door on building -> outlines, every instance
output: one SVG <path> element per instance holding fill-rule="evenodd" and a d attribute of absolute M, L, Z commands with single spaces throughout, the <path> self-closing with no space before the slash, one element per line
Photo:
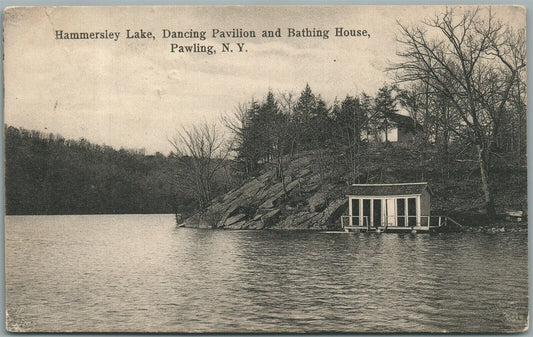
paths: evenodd
<path fill-rule="evenodd" d="M 397 226 L 404 227 L 406 226 L 406 208 L 405 199 L 403 198 L 398 198 L 397 200 L 396 198 L 397 204 L 396 212 L 397 218 Z"/>
<path fill-rule="evenodd" d="M 361 219 L 360 214 L 360 199 L 352 199 L 352 211 L 350 219 L 350 225 L 353 226 L 361 226 L 362 224 L 360 220 Z"/>
<path fill-rule="evenodd" d="M 380 199 L 374 199 L 373 202 L 373 226 L 378 227 L 378 226 L 382 226 L 382 200 Z"/>

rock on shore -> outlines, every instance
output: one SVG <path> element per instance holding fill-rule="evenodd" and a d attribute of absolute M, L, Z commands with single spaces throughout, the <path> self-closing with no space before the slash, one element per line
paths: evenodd
<path fill-rule="evenodd" d="M 186 227 L 234 229 L 275 229 L 294 230 L 307 229 L 322 230 L 340 227 L 340 216 L 347 212 L 348 202 L 341 188 L 322 183 L 319 175 L 311 170 L 312 165 L 311 156 L 302 156 L 291 162 L 285 173 L 285 189 L 273 170 L 262 174 L 236 189 L 229 192 L 213 201 L 211 205 L 204 211 L 195 214 L 182 223 Z"/>

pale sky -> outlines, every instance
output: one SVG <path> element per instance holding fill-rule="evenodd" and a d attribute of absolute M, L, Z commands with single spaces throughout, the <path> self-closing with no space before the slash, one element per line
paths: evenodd
<path fill-rule="evenodd" d="M 78 139 L 83 137 L 94 143 L 127 148 L 146 149 L 147 153 L 161 152 L 167 154 L 172 149 L 168 141 L 180 126 L 203 121 L 216 121 L 221 115 L 232 113 L 237 105 L 253 97 L 262 99 L 268 91 L 292 91 L 297 98 L 307 83 L 328 102 L 364 91 L 372 95 L 386 82 L 391 82 L 391 75 L 384 72 L 385 68 L 396 61 L 396 20 L 406 23 L 415 23 L 444 9 L 436 6 L 407 6 L 257 7 L 221 7 L 112 7 L 20 8 L 6 12 L 4 19 L 5 30 L 4 43 L 5 112 L 4 121 L 9 125 L 59 134 L 66 138 Z M 58 29 L 67 32 L 120 32 L 119 40 L 58 40 L 55 33 Z M 522 7 L 493 7 L 499 17 L 506 21 L 525 26 L 525 15 Z M 215 45 L 216 55 L 200 53 L 170 53 L 171 42 L 180 45 Z M 234 28 L 256 31 L 257 38 L 212 38 L 212 29 L 229 30 Z M 207 39 L 162 39 L 162 29 L 177 31 L 207 31 Z M 288 28 L 329 30 L 329 39 L 307 37 L 297 38 L 286 37 Z M 371 37 L 334 37 L 336 26 L 348 29 L 366 29 Z M 152 31 L 156 39 L 126 39 L 126 29 Z M 261 31 L 281 28 L 282 38 L 261 38 Z M 232 43 L 233 53 L 221 53 L 221 45 L 225 42 Z M 244 42 L 247 52 L 239 53 L 235 42 Z"/>

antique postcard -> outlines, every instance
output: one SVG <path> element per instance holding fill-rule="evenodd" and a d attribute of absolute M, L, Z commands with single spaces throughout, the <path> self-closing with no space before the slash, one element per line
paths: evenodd
<path fill-rule="evenodd" d="M 5 287 L 6 327 L 9 332 L 324 333 L 517 333 L 529 329 L 528 262 L 526 11 L 522 6 L 186 6 L 14 7 L 4 10 Z"/>

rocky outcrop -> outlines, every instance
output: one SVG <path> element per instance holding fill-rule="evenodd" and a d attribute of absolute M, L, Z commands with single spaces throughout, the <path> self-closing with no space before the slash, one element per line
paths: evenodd
<path fill-rule="evenodd" d="M 312 156 L 306 155 L 291 161 L 286 170 L 284 185 L 275 174 L 275 170 L 268 171 L 249 181 L 240 187 L 231 191 L 214 201 L 205 211 L 198 213 L 187 219 L 182 224 L 187 227 L 233 229 L 240 229 L 319 230 L 340 227 L 340 216 L 347 211 L 347 201 L 342 186 L 335 186 L 323 183 L 319 175 L 313 172 Z"/>
<path fill-rule="evenodd" d="M 323 192 L 319 192 L 317 193 L 316 193 L 310 198 L 308 200 L 309 211 L 312 212 L 319 212 L 323 210 L 327 207 L 327 194 Z"/>

